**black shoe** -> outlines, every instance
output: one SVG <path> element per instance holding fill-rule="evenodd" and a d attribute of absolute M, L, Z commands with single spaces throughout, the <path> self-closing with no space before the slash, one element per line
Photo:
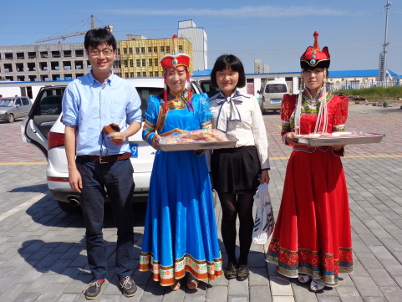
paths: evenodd
<path fill-rule="evenodd" d="M 239 265 L 237 271 L 237 280 L 239 281 L 243 281 L 247 279 L 249 275 L 249 267 L 246 265 Z"/>
<path fill-rule="evenodd" d="M 101 291 L 101 287 L 103 283 L 100 283 L 98 280 L 94 279 L 84 287 L 84 294 L 86 299 L 91 300 L 95 299 L 99 296 Z"/>
<path fill-rule="evenodd" d="M 231 262 L 229 262 L 224 273 L 225 277 L 228 279 L 232 279 L 236 278 L 238 274 L 236 266 Z"/>
<path fill-rule="evenodd" d="M 127 297 L 131 297 L 135 295 L 137 290 L 137 287 L 134 281 L 131 277 L 127 276 L 125 276 L 127 277 L 120 282 L 120 287 L 121 285 L 123 295 Z"/>

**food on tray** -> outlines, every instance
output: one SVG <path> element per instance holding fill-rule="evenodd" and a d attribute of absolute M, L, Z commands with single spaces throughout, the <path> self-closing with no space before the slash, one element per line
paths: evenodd
<path fill-rule="evenodd" d="M 337 137 L 342 137 L 361 136 L 366 134 L 362 132 L 352 131 L 354 132 L 343 132 L 325 133 L 318 133 L 320 134 L 313 133 L 305 135 L 300 135 L 297 137 L 312 138 L 321 138 L 330 137 L 328 138 Z"/>
<path fill-rule="evenodd" d="M 226 134 L 218 130 L 212 129 L 214 130 L 197 130 L 171 134 L 167 136 L 161 137 L 160 144 L 173 144 L 194 143 L 211 142 L 224 141 L 228 141 Z"/>
<path fill-rule="evenodd" d="M 295 137 L 298 139 L 298 143 L 315 147 L 321 146 L 342 145 L 360 144 L 377 143 L 381 141 L 384 136 L 383 134 L 367 133 L 356 131 L 350 132 L 339 132 L 318 134 L 299 135 Z"/>

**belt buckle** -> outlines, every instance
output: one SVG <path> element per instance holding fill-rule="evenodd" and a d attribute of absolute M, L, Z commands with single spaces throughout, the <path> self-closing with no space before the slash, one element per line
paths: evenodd
<path fill-rule="evenodd" d="M 100 164 L 104 164 L 108 163 L 108 161 L 104 161 L 103 158 L 103 156 L 99 156 L 98 160 Z"/>

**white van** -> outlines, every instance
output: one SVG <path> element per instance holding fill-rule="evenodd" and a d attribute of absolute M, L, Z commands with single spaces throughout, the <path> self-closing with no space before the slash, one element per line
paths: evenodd
<path fill-rule="evenodd" d="M 288 87 L 285 79 L 283 78 L 269 80 L 263 83 L 260 92 L 261 97 L 260 108 L 263 113 L 269 110 L 279 111 L 281 107 L 281 103 L 283 95 L 289 93 Z"/>

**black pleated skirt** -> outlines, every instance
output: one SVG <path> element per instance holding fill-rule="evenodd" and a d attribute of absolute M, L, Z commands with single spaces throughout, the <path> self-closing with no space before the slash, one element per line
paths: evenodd
<path fill-rule="evenodd" d="M 258 179 L 261 172 L 260 163 L 258 156 L 257 150 L 255 146 L 243 146 L 245 147 L 222 149 L 215 149 L 212 154 L 211 159 L 211 172 L 213 187 L 218 193 L 227 193 L 232 194 L 251 193 L 255 192 L 259 184 L 259 180 Z"/>

